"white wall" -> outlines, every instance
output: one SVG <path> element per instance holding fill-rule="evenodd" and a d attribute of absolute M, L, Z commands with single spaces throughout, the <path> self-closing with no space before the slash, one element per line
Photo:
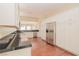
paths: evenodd
<path fill-rule="evenodd" d="M 18 10 L 16 6 L 16 4 L 12 3 L 0 3 L 0 25 L 17 25 L 15 26 L 19 25 L 18 22 L 19 22 L 18 15 Z"/>
<path fill-rule="evenodd" d="M 57 45 L 69 51 L 74 53 L 75 54 L 79 55 L 79 8 L 74 8 L 68 11 L 66 11 L 62 13 L 55 16 L 50 17 L 45 20 L 47 21 L 42 21 L 40 27 L 40 31 L 39 35 L 42 39 L 46 40 L 46 32 L 45 34 L 46 27 L 46 23 L 56 21 L 56 45 Z"/>

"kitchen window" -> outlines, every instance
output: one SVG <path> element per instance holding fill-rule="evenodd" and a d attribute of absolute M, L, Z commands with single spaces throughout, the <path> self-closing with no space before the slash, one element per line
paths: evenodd
<path fill-rule="evenodd" d="M 26 30 L 32 30 L 32 26 L 30 25 L 26 25 Z"/>
<path fill-rule="evenodd" d="M 26 29 L 25 25 L 21 25 L 20 30 L 26 30 Z"/>
<path fill-rule="evenodd" d="M 33 28 L 32 27 L 34 26 L 30 25 L 21 25 L 20 30 L 32 30 Z"/>

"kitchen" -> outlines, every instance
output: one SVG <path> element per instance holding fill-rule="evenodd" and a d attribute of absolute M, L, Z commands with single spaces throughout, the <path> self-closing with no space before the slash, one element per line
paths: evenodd
<path fill-rule="evenodd" d="M 55 56 L 53 55 L 58 56 L 64 56 L 62 55 L 70 56 L 79 55 L 79 49 L 76 47 L 79 47 L 78 43 L 79 33 L 78 35 L 79 30 L 78 31 L 79 25 L 78 27 L 79 23 L 78 23 L 79 21 L 79 16 L 78 18 L 79 14 L 79 5 L 74 3 L 75 4 L 66 4 L 62 3 L 60 4 L 54 3 L 56 4 L 50 3 L 52 4 L 48 3 L 44 4 L 44 3 L 37 4 L 36 2 L 36 4 L 28 3 L 30 4 L 26 3 L 19 3 L 21 4 L 15 3 L 10 3 L 12 4 L 7 3 L 4 3 L 0 4 L 0 20 L 1 18 L 0 23 L 0 55 L 3 56 L 33 56 L 31 55 L 36 56 L 48 56 L 46 55 Z M 75 34 L 73 34 L 74 32 Z M 77 35 L 75 35 L 76 33 Z"/>

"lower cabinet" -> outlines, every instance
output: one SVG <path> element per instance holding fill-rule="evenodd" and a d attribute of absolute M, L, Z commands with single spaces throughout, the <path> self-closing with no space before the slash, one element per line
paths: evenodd
<path fill-rule="evenodd" d="M 33 32 L 33 38 L 37 38 L 37 32 Z"/>

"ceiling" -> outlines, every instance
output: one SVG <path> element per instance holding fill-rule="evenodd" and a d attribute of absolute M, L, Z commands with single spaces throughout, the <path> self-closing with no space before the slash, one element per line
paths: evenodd
<path fill-rule="evenodd" d="M 21 20 L 30 21 L 34 21 L 38 22 L 44 19 L 57 14 L 64 11 L 68 10 L 74 7 L 77 7 L 79 4 L 73 4 L 69 3 L 71 4 L 66 3 L 68 4 L 64 3 L 21 3 L 23 4 L 19 4 L 19 9 Z"/>

